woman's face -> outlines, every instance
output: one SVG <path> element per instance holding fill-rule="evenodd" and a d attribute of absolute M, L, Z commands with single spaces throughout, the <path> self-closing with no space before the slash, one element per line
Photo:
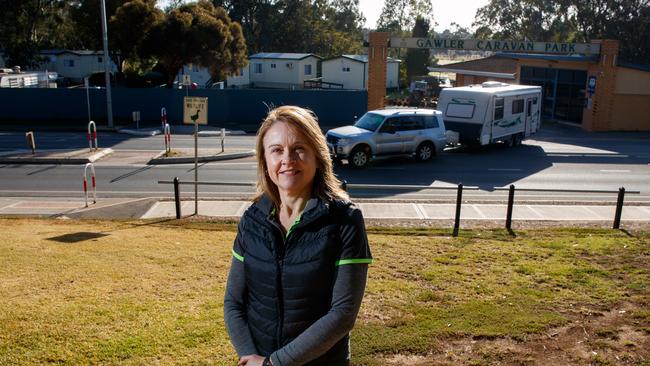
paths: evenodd
<path fill-rule="evenodd" d="M 281 194 L 284 193 L 294 196 L 311 194 L 312 184 L 317 168 L 317 162 L 314 148 L 310 146 L 302 133 L 290 128 L 285 122 L 275 122 L 267 131 L 263 139 L 264 153 L 268 174 L 270 178 L 276 185 Z"/>

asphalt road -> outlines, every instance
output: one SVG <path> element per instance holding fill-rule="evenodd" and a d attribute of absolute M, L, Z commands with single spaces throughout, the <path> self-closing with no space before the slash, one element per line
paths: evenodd
<path fill-rule="evenodd" d="M 628 190 L 640 191 L 640 195 L 626 195 L 626 202 L 639 201 L 650 202 L 650 134 L 630 133 L 593 134 L 569 127 L 555 125 L 541 131 L 534 139 L 527 140 L 523 146 L 509 149 L 501 146 L 476 149 L 457 148 L 447 150 L 428 163 L 418 163 L 410 159 L 391 159 L 376 161 L 366 170 L 354 170 L 345 165 L 336 168 L 337 175 L 351 184 L 423 185 L 450 189 L 421 190 L 349 189 L 355 198 L 398 199 L 455 200 L 457 183 L 480 188 L 466 190 L 463 196 L 465 200 L 502 201 L 507 197 L 507 192 L 501 189 L 513 184 L 518 188 L 561 190 L 616 190 L 623 185 Z M 172 185 L 157 184 L 160 180 L 168 181 L 177 175 L 181 181 L 193 182 L 194 168 L 192 164 L 169 166 L 150 166 L 145 164 L 146 159 L 140 157 L 162 149 L 163 136 L 140 137 L 111 133 L 104 133 L 99 136 L 101 147 L 111 147 L 116 151 L 113 155 L 96 163 L 98 197 L 126 197 L 172 196 Z M 0 196 L 70 197 L 82 195 L 82 167 L 62 165 L 2 165 L 0 169 Z M 254 182 L 256 165 L 253 158 L 203 164 L 199 168 L 199 182 Z M 518 191 L 516 198 L 523 201 L 604 201 L 613 202 L 617 196 L 613 194 Z M 82 148 L 88 145 L 84 133 L 36 133 L 37 147 L 41 149 Z M 200 186 L 201 198 L 216 197 L 249 197 L 254 187 L 213 186 Z M 24 134 L 13 133 L 0 133 L 0 152 L 25 148 Z M 226 143 L 230 148 L 254 148 L 254 136 L 228 136 Z M 193 147 L 194 139 L 191 135 L 174 135 L 172 144 L 175 148 Z M 218 137 L 199 137 L 199 146 L 204 148 L 220 146 Z M 193 186 L 183 185 L 181 190 L 185 196 L 193 194 Z"/>

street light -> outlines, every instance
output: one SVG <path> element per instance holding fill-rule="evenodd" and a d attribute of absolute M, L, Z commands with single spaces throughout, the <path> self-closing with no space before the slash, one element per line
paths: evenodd
<path fill-rule="evenodd" d="M 112 101 L 111 93 L 110 74 L 110 59 L 108 51 L 108 46 L 107 25 L 105 5 L 105 0 L 101 0 L 101 18 L 102 24 L 103 46 L 105 72 L 106 92 L 107 113 L 108 123 L 108 128 L 113 128 Z"/>

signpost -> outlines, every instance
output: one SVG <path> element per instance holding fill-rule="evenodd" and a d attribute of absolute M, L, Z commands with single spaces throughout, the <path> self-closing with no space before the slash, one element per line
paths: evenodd
<path fill-rule="evenodd" d="M 516 41 L 494 40 L 466 39 L 445 39 L 423 38 L 407 38 L 391 37 L 389 47 L 396 48 L 443 49 L 466 50 L 513 52 L 539 53 L 554 54 L 600 54 L 600 45 L 593 43 L 571 43 L 549 42 Z"/>
<path fill-rule="evenodd" d="M 195 158 L 195 215 L 198 215 L 198 124 L 207 125 L 207 121 L 208 97 L 184 97 L 184 113 L 183 124 L 194 124 Z"/>

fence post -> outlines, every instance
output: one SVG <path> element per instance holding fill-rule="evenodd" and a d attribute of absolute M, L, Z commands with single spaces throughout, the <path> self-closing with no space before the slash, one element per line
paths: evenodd
<path fill-rule="evenodd" d="M 223 154 L 224 150 L 224 142 L 225 138 L 226 130 L 225 128 L 221 128 L 221 151 Z"/>
<path fill-rule="evenodd" d="M 511 230 L 512 217 L 514 198 L 515 190 L 515 186 L 511 184 L 509 187 L 508 204 L 507 208 L 506 227 L 509 230 Z"/>
<path fill-rule="evenodd" d="M 161 109 L 161 121 L 162 129 L 164 130 L 167 123 L 167 114 L 166 109 L 167 108 L 163 107 Z"/>
<path fill-rule="evenodd" d="M 168 155 L 171 151 L 171 136 L 170 127 L 168 123 L 165 123 L 163 130 L 164 132 L 164 137 L 166 154 Z"/>
<path fill-rule="evenodd" d="M 176 215 L 176 219 L 180 219 L 181 217 L 181 207 L 179 195 L 179 181 L 178 177 L 173 178 L 174 189 L 175 203 Z"/>
<path fill-rule="evenodd" d="M 26 131 L 26 136 L 28 147 L 30 147 L 34 156 L 35 152 L 35 146 L 34 133 L 31 131 L 27 132 Z"/>
<path fill-rule="evenodd" d="M 453 234 L 453 236 L 457 236 L 458 234 L 460 223 L 460 218 L 462 199 L 463 184 L 461 182 L 459 185 L 458 183 L 457 196 L 456 207 L 455 220 Z"/>
<path fill-rule="evenodd" d="M 620 186 L 618 195 L 616 208 L 614 221 L 613 226 L 614 229 L 618 229 L 620 228 L 620 224 L 625 192 L 625 188 Z"/>

